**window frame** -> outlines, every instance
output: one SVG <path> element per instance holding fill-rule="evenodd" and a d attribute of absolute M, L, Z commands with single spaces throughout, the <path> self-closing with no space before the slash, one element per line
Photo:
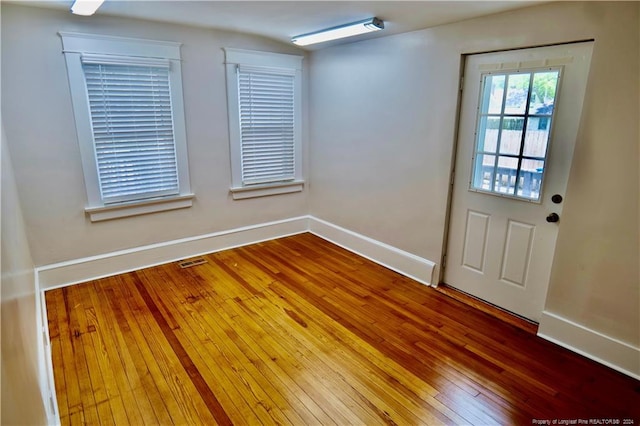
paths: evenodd
<path fill-rule="evenodd" d="M 303 190 L 304 184 L 302 166 L 302 66 L 303 56 L 230 48 L 223 48 L 225 55 L 225 61 L 227 85 L 227 98 L 229 125 L 231 172 L 231 185 L 230 190 L 234 200 L 272 195 L 299 192 Z M 280 69 L 284 75 L 294 73 L 294 176 L 293 180 L 266 183 L 244 184 L 242 177 L 242 146 L 239 98 L 238 68 L 243 66 L 260 69 L 277 74 Z"/>
<path fill-rule="evenodd" d="M 191 191 L 188 164 L 188 158 L 182 84 L 180 43 L 68 32 L 59 32 L 62 41 L 67 70 L 73 109 L 87 196 L 85 211 L 93 222 L 169 210 L 191 207 L 194 195 Z M 161 59 L 169 62 L 169 79 L 173 126 L 173 131 L 178 179 L 178 194 L 153 197 L 142 197 L 136 200 L 106 203 L 102 200 L 89 102 L 82 61 L 82 54 L 112 58 L 153 63 Z"/>
<path fill-rule="evenodd" d="M 471 164 L 471 171 L 468 191 L 540 205 L 543 201 L 543 193 L 546 174 L 546 166 L 549 160 L 550 147 L 553 140 L 558 100 L 560 95 L 564 70 L 564 66 L 544 66 L 542 67 L 516 68 L 512 69 L 507 68 L 494 71 L 482 72 L 480 78 L 480 87 L 478 105 L 476 116 L 474 149 Z M 495 153 L 479 149 L 481 134 L 481 122 L 483 117 L 497 116 L 501 127 L 505 118 L 523 118 L 523 126 L 521 140 L 518 154 L 508 154 L 500 152 L 500 139 L 498 139 Z M 493 189 L 494 184 L 492 180 L 492 189 L 487 190 L 475 186 L 476 175 L 480 173 L 477 169 L 478 158 L 484 155 L 492 155 L 496 157 L 494 163 L 494 174 L 498 167 L 499 157 L 512 158 L 518 161 L 516 172 L 516 180 L 513 194 L 499 192 Z M 536 73 L 553 72 L 558 73 L 554 103 L 554 107 L 551 115 L 543 114 L 529 113 L 529 106 L 531 94 L 533 90 L 532 84 Z M 524 114 L 508 113 L 504 111 L 507 93 L 507 82 L 509 75 L 531 74 Z M 547 137 L 545 153 L 544 157 L 529 156 L 523 153 L 529 118 L 545 118 L 551 121 Z M 542 171 L 539 185 L 538 198 L 532 198 L 522 195 L 518 195 L 518 182 L 522 169 L 521 165 L 524 160 L 542 161 L 545 167 Z M 500 113 L 483 113 L 481 106 L 485 91 L 485 78 L 498 75 L 505 75 L 505 86 Z"/>

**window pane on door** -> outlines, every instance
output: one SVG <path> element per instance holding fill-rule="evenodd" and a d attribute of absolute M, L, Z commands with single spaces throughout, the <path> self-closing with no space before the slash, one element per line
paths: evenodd
<path fill-rule="evenodd" d="M 550 134 L 551 122 L 551 117 L 530 117 L 527 124 L 527 130 L 525 136 L 523 155 L 529 157 L 545 158 Z"/>
<path fill-rule="evenodd" d="M 559 71 L 551 71 L 549 72 L 538 72 L 534 74 L 532 89 L 532 93 L 529 105 L 529 114 L 541 114 L 552 115 L 554 106 L 559 76 Z"/>
<path fill-rule="evenodd" d="M 542 186 L 545 164 L 551 132 L 556 97 L 561 69 L 546 68 L 497 73 L 488 73 L 483 75 L 481 99 L 477 121 L 476 144 L 473 177 L 470 189 L 534 201 L 539 201 Z"/>
<path fill-rule="evenodd" d="M 497 144 L 499 132 L 500 120 L 500 116 L 494 117 L 491 116 L 487 117 L 482 117 L 481 119 L 478 143 L 478 151 L 482 151 L 486 152 L 495 153 L 497 149 Z"/>
<path fill-rule="evenodd" d="M 494 155 L 481 154 L 476 157 L 476 165 L 473 186 L 488 191 L 492 190 L 492 185 L 496 159 Z"/>
<path fill-rule="evenodd" d="M 495 192 L 507 194 L 514 194 L 518 168 L 518 158 L 500 156 L 498 159 L 498 164 L 496 170 L 494 189 Z"/>
<path fill-rule="evenodd" d="M 527 103 L 529 92 L 529 86 L 531 75 L 527 73 L 522 74 L 512 74 L 508 76 L 508 86 L 504 110 L 505 114 L 524 114 Z"/>
<path fill-rule="evenodd" d="M 500 143 L 500 154 L 508 154 L 517 155 L 519 154 L 522 140 L 522 136 L 524 125 L 524 118 L 518 117 L 504 117 L 503 122 Z"/>
<path fill-rule="evenodd" d="M 504 93 L 504 88 L 506 77 L 505 75 L 490 75 L 485 78 L 481 108 L 485 113 L 492 114 L 502 114 L 502 109 Z"/>
<path fill-rule="evenodd" d="M 544 169 L 544 161 L 539 160 L 523 159 L 518 180 L 518 196 L 535 200 L 539 198 L 539 194 L 541 185 L 541 180 Z"/>

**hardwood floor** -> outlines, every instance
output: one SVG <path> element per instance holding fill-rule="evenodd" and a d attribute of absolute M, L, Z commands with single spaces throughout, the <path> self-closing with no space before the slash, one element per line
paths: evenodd
<path fill-rule="evenodd" d="M 536 420 L 582 420 L 593 423 L 613 419 L 620 424 L 637 424 L 640 419 L 640 382 L 540 339 L 533 334 L 393 272 L 309 234 L 304 234 L 204 256 L 207 263 L 183 269 L 174 263 L 46 292 L 46 297 L 57 397 L 62 424 L 297 424 L 367 424 L 534 424 Z"/>
<path fill-rule="evenodd" d="M 465 304 L 490 315 L 525 331 L 535 335 L 538 330 L 538 324 L 527 319 L 520 317 L 500 308 L 483 301 L 473 296 L 458 290 L 445 284 L 440 284 L 436 289 L 436 290 Z"/>

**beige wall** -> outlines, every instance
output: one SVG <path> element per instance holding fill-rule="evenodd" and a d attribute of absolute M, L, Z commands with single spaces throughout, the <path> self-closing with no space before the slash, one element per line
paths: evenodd
<path fill-rule="evenodd" d="M 229 196 L 230 179 L 229 143 L 223 46 L 229 47 L 298 54 L 304 53 L 295 47 L 252 36 L 190 27 L 108 17 L 97 15 L 88 19 L 60 11 L 2 4 L 2 107 L 4 123 L 14 161 L 17 185 L 24 211 L 27 233 L 34 261 L 37 266 L 166 241 L 303 215 L 308 211 L 307 192 L 236 201 Z M 192 208 L 96 223 L 91 223 L 85 215 L 86 196 L 61 40 L 57 31 L 72 31 L 181 42 L 183 84 L 191 184 L 196 197 Z M 303 129 L 303 145 L 306 152 L 306 129 Z"/>
<path fill-rule="evenodd" d="M 1 410 L 0 425 L 37 425 L 46 423 L 46 417 L 39 387 L 38 370 L 36 306 L 33 264 L 28 246 L 10 158 L 6 145 L 5 137 L 3 128 L 1 154 L 2 158 L 1 171 L 1 282 L 0 286 L 1 314 Z"/>
<path fill-rule="evenodd" d="M 563 213 L 564 220 L 560 229 L 546 309 L 638 347 L 640 343 L 640 255 L 639 202 L 640 188 L 638 184 L 640 135 L 638 123 L 640 116 L 640 3 L 612 4 L 597 4 L 587 8 L 588 16 L 598 25 L 594 30 L 596 42 L 581 124 L 567 191 L 567 201 Z"/>
<path fill-rule="evenodd" d="M 312 188 L 310 202 L 310 214 L 439 263 L 441 259 L 449 178 L 454 137 L 459 72 L 462 54 L 592 39 L 595 43 L 585 105 L 568 188 L 546 309 L 593 330 L 636 346 L 640 344 L 639 228 L 638 143 L 639 92 L 638 88 L 639 16 L 640 3 L 602 2 L 568 2 L 549 4 L 420 31 L 320 50 L 311 55 L 310 164 Z"/>

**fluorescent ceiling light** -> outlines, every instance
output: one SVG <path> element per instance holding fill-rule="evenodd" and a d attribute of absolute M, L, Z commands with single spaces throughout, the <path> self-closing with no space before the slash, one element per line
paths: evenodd
<path fill-rule="evenodd" d="M 291 40 L 295 45 L 303 46 L 352 36 L 380 30 L 384 29 L 384 22 L 376 17 L 368 19 L 315 32 L 301 35 L 293 37 Z"/>
<path fill-rule="evenodd" d="M 70 9 L 72 13 L 77 15 L 88 16 L 93 15 L 102 4 L 105 0 L 75 0 Z"/>

